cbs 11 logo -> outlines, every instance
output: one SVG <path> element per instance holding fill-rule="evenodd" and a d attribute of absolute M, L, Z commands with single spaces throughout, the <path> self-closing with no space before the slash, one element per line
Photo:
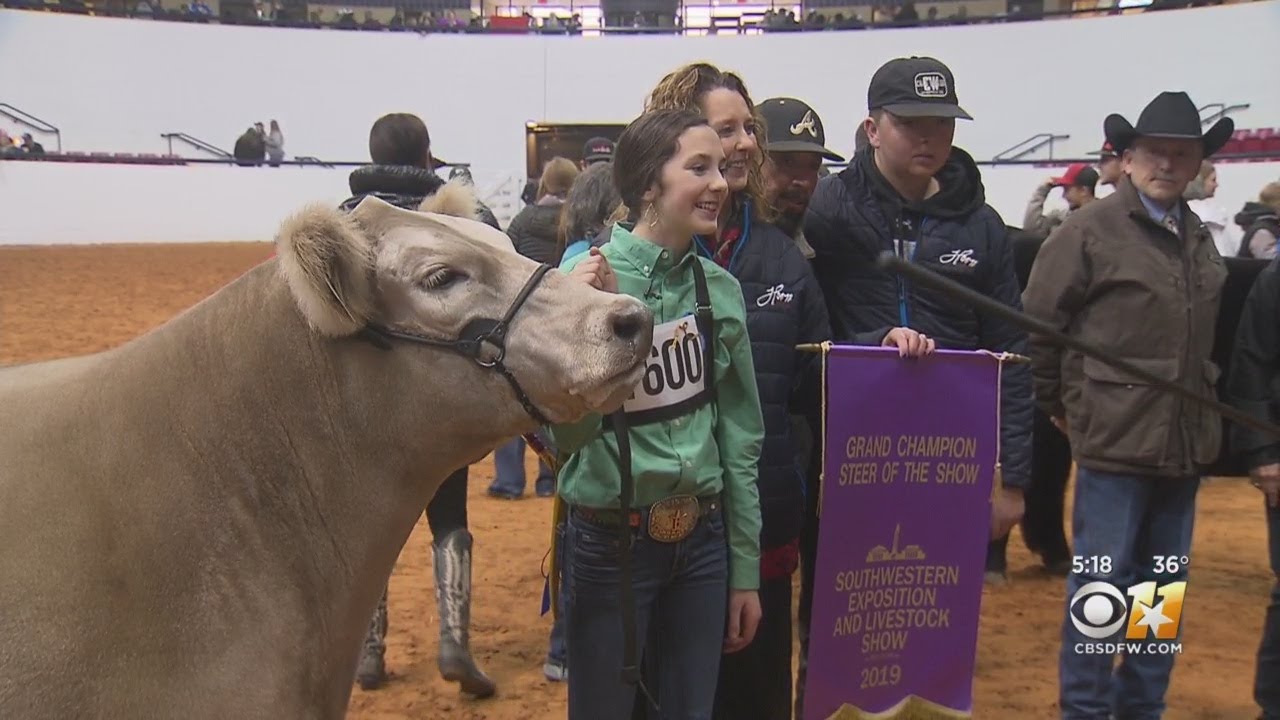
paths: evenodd
<path fill-rule="evenodd" d="M 1146 640 L 1151 633 L 1157 640 L 1172 640 L 1178 637 L 1187 581 L 1180 581 L 1159 585 L 1154 580 L 1130 586 L 1124 594 L 1114 585 L 1101 581 L 1093 581 L 1084 585 L 1073 595 L 1069 604 L 1069 616 L 1076 629 L 1085 636 L 1097 640 L 1110 638 L 1126 626 L 1125 640 Z"/>

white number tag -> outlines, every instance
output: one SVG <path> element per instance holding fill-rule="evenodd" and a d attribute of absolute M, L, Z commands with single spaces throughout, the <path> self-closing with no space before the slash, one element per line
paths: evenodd
<path fill-rule="evenodd" d="M 697 396 L 705 389 L 704 342 L 698 330 L 695 315 L 691 315 L 656 326 L 654 330 L 653 341 L 643 380 L 637 387 L 632 397 L 624 405 L 624 412 L 631 413 L 668 407 Z"/>

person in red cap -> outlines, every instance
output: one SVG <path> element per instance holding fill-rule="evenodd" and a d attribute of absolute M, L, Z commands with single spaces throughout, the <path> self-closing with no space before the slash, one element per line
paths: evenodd
<path fill-rule="evenodd" d="M 1095 190 L 1100 174 L 1084 162 L 1070 165 L 1065 173 L 1059 177 L 1050 177 L 1035 190 L 1025 212 L 1023 224 L 1023 231 L 1044 237 L 1064 221 L 1069 214 L 1095 199 Z M 1068 206 L 1066 210 L 1056 209 L 1045 213 L 1044 205 L 1049 193 L 1056 187 L 1063 187 L 1063 194 Z"/>
<path fill-rule="evenodd" d="M 1107 140 L 1098 153 L 1100 157 L 1098 170 L 1100 182 L 1105 185 L 1114 187 L 1123 176 L 1123 164 L 1119 155 L 1115 150 L 1111 142 Z"/>

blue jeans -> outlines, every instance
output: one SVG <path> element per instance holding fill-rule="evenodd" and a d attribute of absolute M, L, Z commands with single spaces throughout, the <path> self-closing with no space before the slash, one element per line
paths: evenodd
<path fill-rule="evenodd" d="M 526 486 L 526 477 L 524 461 L 526 443 L 522 437 L 518 436 L 494 450 L 495 478 L 490 487 L 490 492 L 497 491 L 519 496 L 524 494 Z M 539 472 L 535 486 L 536 490 L 541 493 L 553 492 L 555 488 L 555 476 L 547 466 L 539 459 Z"/>
<path fill-rule="evenodd" d="M 1062 630 L 1060 657 L 1060 703 L 1064 720 L 1158 720 L 1165 709 L 1164 699 L 1174 662 L 1174 654 L 1123 654 L 1119 666 L 1113 670 L 1114 657 L 1106 654 L 1086 654 L 1075 651 L 1077 643 L 1124 642 L 1122 629 L 1113 636 L 1099 640 L 1083 635 L 1072 622 L 1070 600 L 1088 582 L 1101 581 L 1112 584 L 1129 601 L 1126 591 L 1132 584 L 1155 580 L 1161 585 L 1188 578 L 1185 564 L 1179 563 L 1177 572 L 1156 574 L 1154 556 L 1188 557 L 1190 550 L 1199 477 L 1175 478 L 1118 475 L 1078 468 L 1073 517 L 1074 556 L 1082 559 L 1107 557 L 1112 564 L 1112 573 L 1102 573 L 1099 568 L 1086 565 L 1085 572 L 1067 576 L 1068 607 Z"/>
<path fill-rule="evenodd" d="M 712 713 L 727 617 L 728 579 L 728 554 L 723 516 L 719 509 L 703 517 L 689 536 L 676 544 L 653 541 L 643 530 L 633 531 L 632 590 L 635 599 L 637 655 L 646 655 L 645 641 L 652 621 L 663 629 L 660 646 L 647 648 L 646 665 L 651 661 L 660 669 L 656 681 L 663 720 L 709 720 Z M 568 597 L 569 694 L 569 720 L 623 719 L 631 717 L 638 688 L 621 681 L 624 663 L 623 630 L 620 608 L 619 542 L 617 529 L 593 524 L 571 512 L 565 533 L 571 576 Z"/>
<path fill-rule="evenodd" d="M 566 548 L 566 524 L 562 523 L 556 527 L 556 532 L 559 537 L 556 550 L 557 555 L 556 559 L 561 575 L 561 580 L 558 598 L 558 615 L 554 618 L 550 636 L 547 662 L 567 667 L 568 659 L 567 640 L 565 628 L 567 620 L 567 605 L 566 594 L 571 584 L 571 567 L 565 562 L 568 555 Z"/>
<path fill-rule="evenodd" d="M 1255 702 L 1262 708 L 1264 720 L 1280 720 L 1280 509 L 1266 507 L 1271 568 L 1277 579 L 1272 589 L 1269 606 L 1266 611 L 1262 637 L 1258 652 L 1254 691 Z"/>

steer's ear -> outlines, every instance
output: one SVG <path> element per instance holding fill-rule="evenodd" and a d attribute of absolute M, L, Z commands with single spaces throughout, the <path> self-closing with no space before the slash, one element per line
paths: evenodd
<path fill-rule="evenodd" d="M 312 327 L 323 334 L 334 336 L 350 335 L 364 327 L 372 315 L 374 306 L 374 245 L 354 218 L 330 207 L 311 206 L 293 215 L 283 223 L 276 237 L 276 243 L 280 266 L 298 306 Z M 363 202 L 382 202 L 367 197 Z"/>

